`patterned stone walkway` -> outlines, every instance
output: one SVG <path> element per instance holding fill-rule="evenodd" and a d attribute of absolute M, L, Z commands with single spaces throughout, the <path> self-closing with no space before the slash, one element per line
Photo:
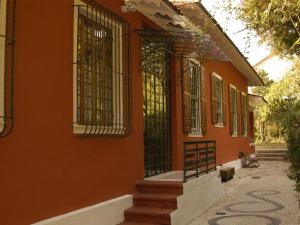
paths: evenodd
<path fill-rule="evenodd" d="M 243 169 L 239 170 L 232 181 L 224 184 L 225 194 L 223 198 L 221 199 L 202 215 L 194 220 L 188 225 L 280 225 L 300 225 L 300 216 L 297 195 L 293 189 L 293 183 L 287 176 L 288 168 L 289 164 L 284 162 L 263 162 L 261 167 L 253 169 Z"/>

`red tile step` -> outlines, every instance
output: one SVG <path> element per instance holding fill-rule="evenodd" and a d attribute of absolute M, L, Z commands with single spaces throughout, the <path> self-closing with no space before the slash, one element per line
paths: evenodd
<path fill-rule="evenodd" d="M 183 186 L 182 182 L 162 181 L 155 181 L 145 180 L 136 183 L 136 186 L 139 193 L 150 193 L 155 194 L 153 193 L 168 194 L 173 194 L 182 195 L 183 193 Z"/>
<path fill-rule="evenodd" d="M 124 212 L 125 217 L 125 221 L 130 222 L 130 221 L 135 222 L 140 222 L 157 224 L 164 225 L 170 225 L 171 223 L 170 213 L 175 210 L 171 209 L 156 208 L 148 207 L 133 207 L 128 209 Z"/>
<path fill-rule="evenodd" d="M 137 193 L 133 195 L 134 206 L 139 207 L 151 207 L 156 208 L 175 209 L 173 210 L 177 209 L 177 197 L 180 195 L 176 194 L 167 194 L 153 193 L 155 194 L 149 193 Z"/>

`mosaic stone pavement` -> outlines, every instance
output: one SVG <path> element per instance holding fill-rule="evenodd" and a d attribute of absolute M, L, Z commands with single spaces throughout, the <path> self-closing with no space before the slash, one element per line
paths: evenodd
<path fill-rule="evenodd" d="M 284 162 L 263 162 L 260 168 L 244 169 L 239 170 L 232 181 L 224 184 L 225 194 L 223 198 L 221 199 L 203 214 L 190 223 L 189 225 L 300 225 L 300 213 L 297 195 L 293 189 L 293 183 L 287 176 L 288 168 L 289 164 Z"/>

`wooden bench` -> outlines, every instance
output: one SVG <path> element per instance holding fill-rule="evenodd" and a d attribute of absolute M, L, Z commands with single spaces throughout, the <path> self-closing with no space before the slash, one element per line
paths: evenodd
<path fill-rule="evenodd" d="M 221 168 L 220 170 L 220 174 L 221 180 L 222 182 L 226 182 L 232 179 L 234 174 L 235 174 L 235 170 L 234 167 L 224 167 L 226 168 Z"/>

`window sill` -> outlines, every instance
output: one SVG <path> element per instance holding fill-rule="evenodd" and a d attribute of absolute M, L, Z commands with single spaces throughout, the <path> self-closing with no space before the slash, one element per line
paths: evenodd
<path fill-rule="evenodd" d="M 216 128 L 224 128 L 224 124 L 222 123 L 218 123 L 214 125 Z"/>
<path fill-rule="evenodd" d="M 203 134 L 201 133 L 189 133 L 188 136 L 189 137 L 197 138 L 198 136 L 198 138 L 203 137 Z"/>
<path fill-rule="evenodd" d="M 232 134 L 234 135 L 230 135 L 234 138 L 236 138 L 240 136 L 237 134 Z"/>
<path fill-rule="evenodd" d="M 83 134 L 92 135 L 124 135 L 127 129 L 119 126 L 118 127 L 110 126 L 84 125 L 74 124 L 73 127 L 73 133 L 76 135 L 85 135 Z"/>

